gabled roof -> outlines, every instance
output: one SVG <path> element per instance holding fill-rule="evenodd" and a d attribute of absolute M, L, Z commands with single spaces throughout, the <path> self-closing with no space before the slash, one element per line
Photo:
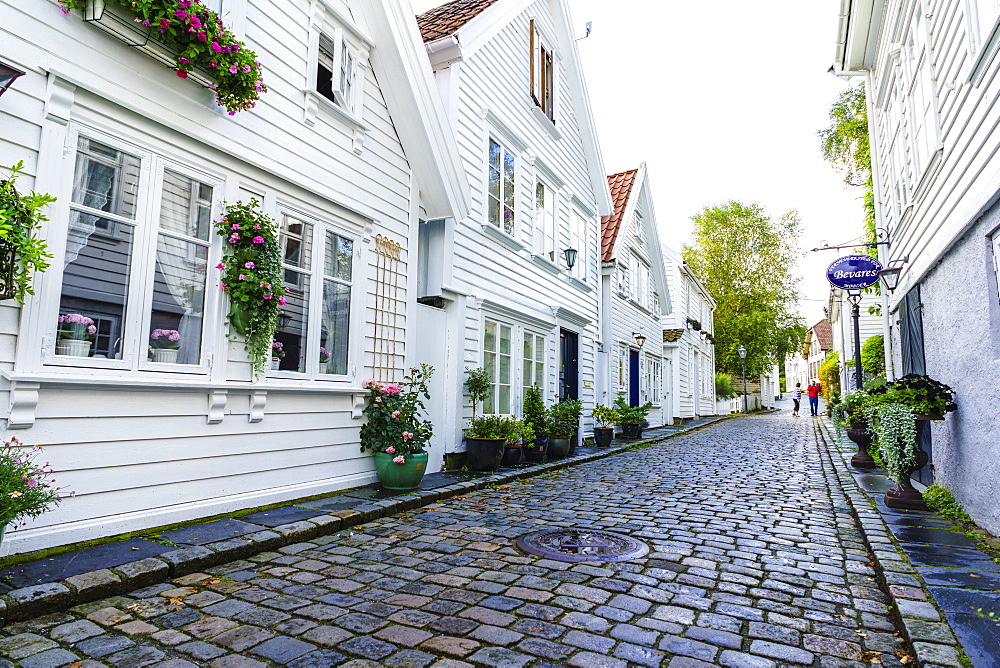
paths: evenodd
<path fill-rule="evenodd" d="M 498 0 L 454 0 L 418 15 L 416 19 L 424 42 L 430 42 L 451 35 L 483 11 L 493 5 Z"/>
<path fill-rule="evenodd" d="M 822 350 L 827 350 L 833 348 L 834 345 L 832 328 L 830 323 L 827 319 L 823 319 L 815 324 L 812 329 L 819 341 Z"/>
<path fill-rule="evenodd" d="M 634 169 L 607 176 L 612 200 L 613 211 L 611 215 L 602 217 L 601 230 L 601 239 L 602 261 L 607 262 L 612 260 L 614 247 L 625 211 L 627 207 L 632 189 L 638 169 Z"/>

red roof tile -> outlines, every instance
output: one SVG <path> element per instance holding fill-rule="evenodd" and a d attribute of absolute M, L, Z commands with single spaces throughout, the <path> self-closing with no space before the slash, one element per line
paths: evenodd
<path fill-rule="evenodd" d="M 416 19 L 424 42 L 430 42 L 451 35 L 483 11 L 493 5 L 498 0 L 454 0 L 418 15 Z"/>
<path fill-rule="evenodd" d="M 827 319 L 823 319 L 815 324 L 812 328 L 820 343 L 821 349 L 826 350 L 832 349 L 834 344 L 832 328 L 830 323 Z"/>
<path fill-rule="evenodd" d="M 620 227 L 622 219 L 638 169 L 633 169 L 608 176 L 613 208 L 613 213 L 608 216 L 602 217 L 601 236 L 602 258 L 604 262 L 612 261 L 612 254 L 614 246 Z"/>

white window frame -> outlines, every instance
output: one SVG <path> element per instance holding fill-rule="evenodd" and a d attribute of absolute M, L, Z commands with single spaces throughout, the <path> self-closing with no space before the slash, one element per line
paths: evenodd
<path fill-rule="evenodd" d="M 316 57 L 312 60 L 313 74 L 311 81 L 312 89 L 319 97 L 335 105 L 352 117 L 357 117 L 359 90 L 358 84 L 362 57 L 360 50 L 351 44 L 342 28 L 336 28 L 332 30 L 320 30 L 317 39 Z M 331 88 L 332 98 L 320 92 L 317 86 L 319 74 L 319 57 L 324 48 L 324 41 L 328 46 L 327 51 L 331 51 Z"/>
<path fill-rule="evenodd" d="M 486 207 L 483 224 L 494 227 L 511 238 L 517 233 L 518 167 L 517 153 L 509 148 L 507 142 L 490 132 L 487 143 L 485 178 Z M 498 177 L 499 193 L 491 191 L 490 172 L 493 168 L 491 157 L 491 144 L 496 144 L 499 148 L 499 173 Z M 508 182 L 505 167 L 508 155 L 512 162 L 512 173 L 509 181 L 513 200 L 509 205 L 506 201 L 505 193 Z M 490 218 L 490 212 L 495 202 L 499 204 L 498 218 L 495 224 Z M 509 208 L 511 218 L 511 227 L 509 231 L 504 227 L 505 211 Z"/>
<path fill-rule="evenodd" d="M 636 208 L 633 213 L 634 233 L 635 239 L 638 244 L 643 245 L 646 243 L 646 238 L 642 214 L 638 208 Z"/>
<path fill-rule="evenodd" d="M 647 355 L 647 385 L 649 398 L 647 399 L 655 406 L 661 406 L 662 367 L 662 362 L 660 358 L 651 355 Z"/>
<path fill-rule="evenodd" d="M 335 119 L 334 126 L 346 127 L 348 133 L 353 135 L 352 151 L 361 154 L 367 129 L 364 124 L 364 111 L 365 83 L 369 54 L 373 46 L 372 41 L 353 25 L 349 17 L 343 15 L 325 0 L 312 0 L 309 45 L 304 95 L 305 99 L 304 122 L 308 125 L 314 125 L 318 109 L 323 109 L 325 120 Z M 332 52 L 331 89 L 332 99 L 317 90 L 321 38 L 329 43 Z M 340 78 L 346 65 L 352 79 L 348 95 L 345 90 Z"/>
<path fill-rule="evenodd" d="M 586 281 L 588 277 L 588 272 L 590 253 L 587 230 L 588 226 L 588 218 L 576 208 L 573 208 L 571 215 L 571 247 L 578 251 L 576 263 L 571 271 L 571 275 L 582 281 Z"/>
<path fill-rule="evenodd" d="M 546 390 L 546 377 L 547 367 L 546 363 L 548 347 L 546 335 L 529 328 L 522 327 L 520 332 L 521 344 L 520 348 L 522 352 L 521 356 L 520 379 L 521 394 L 513 412 L 520 414 L 523 408 L 524 392 L 529 388 L 536 385 L 541 389 L 544 397 Z M 531 363 L 530 378 L 525 377 L 524 368 L 526 363 Z M 530 339 L 532 357 L 526 357 L 525 352 Z M 541 369 L 537 368 L 541 364 Z"/>
<path fill-rule="evenodd" d="M 355 341 L 362 341 L 358 320 L 362 317 L 359 294 L 365 278 L 359 274 L 360 265 L 359 258 L 362 244 L 360 232 L 341 221 L 308 213 L 290 203 L 284 202 L 279 204 L 276 218 L 280 227 L 287 216 L 310 226 L 312 236 L 311 243 L 310 268 L 306 270 L 296 269 L 309 278 L 309 293 L 306 312 L 307 321 L 306 326 L 305 349 L 317 354 L 306 353 L 305 371 L 287 370 L 270 370 L 265 374 L 269 377 L 328 382 L 347 382 L 353 379 L 357 366 L 355 362 L 359 353 L 355 345 Z M 319 372 L 319 351 L 322 332 L 321 319 L 324 283 L 328 278 L 325 273 L 325 253 L 327 232 L 353 241 L 352 276 L 350 283 L 350 306 L 348 324 L 348 332 L 347 374 L 328 374 Z M 284 249 L 283 239 L 279 234 L 279 242 Z M 282 275 L 287 265 L 282 261 Z M 343 284 L 341 280 L 331 277 L 331 279 Z"/>
<path fill-rule="evenodd" d="M 532 241 L 535 253 L 554 263 L 558 262 L 559 231 L 558 218 L 558 191 L 554 188 L 543 178 L 536 176 L 532 199 L 533 205 Z M 542 205 L 539 207 L 539 190 L 542 195 Z"/>
<path fill-rule="evenodd" d="M 207 243 L 206 280 L 199 364 L 168 364 L 151 362 L 148 358 L 149 337 L 161 206 L 163 172 L 167 169 L 213 187 L 211 220 L 216 219 L 220 211 L 224 185 L 224 177 L 165 157 L 147 148 L 83 125 L 73 125 L 68 132 L 67 144 L 74 147 L 71 159 L 66 160 L 66 178 L 70 185 L 75 177 L 77 146 L 81 136 L 139 158 L 139 178 L 136 190 L 136 210 L 134 219 L 88 208 L 70 201 L 71 186 L 65 188 L 67 202 L 65 211 L 78 210 L 92 213 L 132 227 L 132 248 L 129 267 L 129 284 L 122 317 L 126 325 L 119 358 L 78 357 L 55 354 L 57 323 L 62 294 L 69 215 L 60 218 L 66 222 L 47 230 L 56 259 L 38 284 L 38 313 L 41 320 L 42 345 L 38 356 L 21 354 L 19 345 L 18 368 L 34 368 L 38 364 L 53 371 L 69 373 L 76 369 L 87 368 L 88 373 L 122 375 L 132 378 L 161 373 L 169 375 L 204 376 L 210 372 L 213 358 L 213 342 L 224 334 L 220 320 L 212 315 L 219 311 L 219 291 L 212 288 L 217 285 L 218 272 L 212 268 L 220 256 L 221 241 L 212 229 Z M 29 341 L 28 323 L 23 323 L 20 336 Z"/>

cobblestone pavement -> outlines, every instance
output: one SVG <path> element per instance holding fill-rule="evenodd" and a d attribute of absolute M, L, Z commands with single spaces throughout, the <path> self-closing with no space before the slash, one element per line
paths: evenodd
<path fill-rule="evenodd" d="M 733 667 L 902 665 L 895 653 L 903 649 L 828 455 L 817 448 L 812 420 L 784 414 L 733 419 L 675 439 L 545 476 L 460 497 L 196 574 L 2 629 L 0 655 L 27 668 L 50 666 L 206 666 L 228 668 L 284 665 L 303 668 L 330 666 L 534 666 L 667 666 L 674 668 L 719 665 Z M 551 526 L 603 528 L 637 537 L 652 547 L 644 558 L 622 563 L 565 563 L 522 554 L 512 544 L 518 535 Z"/>

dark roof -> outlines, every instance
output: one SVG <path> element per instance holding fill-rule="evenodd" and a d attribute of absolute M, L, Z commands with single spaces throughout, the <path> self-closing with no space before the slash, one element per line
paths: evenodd
<path fill-rule="evenodd" d="M 819 341 L 822 350 L 827 350 L 832 349 L 834 344 L 832 328 L 830 323 L 827 319 L 823 319 L 815 324 L 812 329 Z"/>
<path fill-rule="evenodd" d="M 418 15 L 416 19 L 424 42 L 430 42 L 445 37 L 454 33 L 483 11 L 493 5 L 498 0 L 454 0 Z"/>
<path fill-rule="evenodd" d="M 608 216 L 602 217 L 601 238 L 602 259 L 605 263 L 611 261 L 614 246 L 621 224 L 622 217 L 628 202 L 638 169 L 633 169 L 608 176 L 610 190 L 613 206 L 613 213 Z"/>

